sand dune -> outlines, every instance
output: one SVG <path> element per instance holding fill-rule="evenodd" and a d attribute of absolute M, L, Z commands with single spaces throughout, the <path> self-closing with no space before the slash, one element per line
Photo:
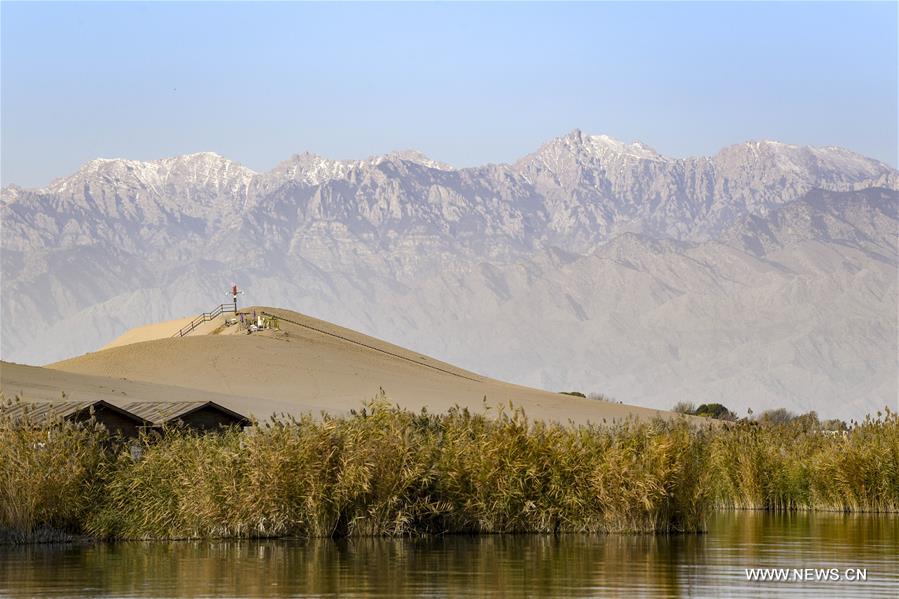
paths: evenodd
<path fill-rule="evenodd" d="M 336 325 L 285 310 L 260 307 L 246 309 L 278 315 L 281 331 L 236 335 L 237 327 L 226 327 L 223 317 L 184 337 L 170 337 L 190 319 L 154 324 L 130 331 L 100 351 L 49 365 L 46 369 L 28 369 L 31 379 L 40 379 L 38 371 L 47 370 L 47 385 L 54 388 L 76 383 L 78 389 L 100 388 L 115 380 L 116 390 L 125 383 L 147 385 L 127 392 L 136 394 L 129 400 L 180 398 L 191 392 L 217 394 L 222 404 L 262 419 L 279 410 L 294 413 L 325 410 L 338 414 L 357 407 L 384 389 L 390 401 L 414 410 L 424 407 L 436 413 L 457 405 L 479 411 L 512 404 L 522 407 L 531 418 L 575 423 L 599 422 L 630 417 L 644 418 L 667 414 L 656 410 L 578 398 L 501 382 Z M 8 388 L 6 371 L 11 367 L 4 365 L 3 388 Z M 17 368 L 10 371 L 21 379 L 24 375 Z M 89 378 L 64 378 L 78 375 Z"/>
<path fill-rule="evenodd" d="M 131 329 L 101 348 L 99 351 L 146 341 L 170 338 L 187 325 L 196 317 L 186 317 L 178 319 L 149 324 Z M 222 325 L 228 317 L 233 317 L 233 314 L 225 314 L 200 324 L 189 334 L 196 335 L 209 334 Z"/>
<path fill-rule="evenodd" d="M 320 406 L 299 402 L 286 403 L 260 398 L 237 397 L 191 388 L 100 376 L 77 374 L 51 369 L 4 362 L 0 362 L 0 387 L 6 399 L 20 398 L 25 401 L 54 401 L 63 399 L 63 392 L 67 401 L 85 401 L 104 400 L 115 405 L 122 406 L 133 401 L 213 401 L 231 409 L 259 415 L 312 413 L 317 414 L 324 411 L 336 415 L 343 413 Z"/>

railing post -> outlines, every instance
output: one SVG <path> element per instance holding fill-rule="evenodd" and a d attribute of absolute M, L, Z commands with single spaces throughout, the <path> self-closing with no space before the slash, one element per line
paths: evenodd
<path fill-rule="evenodd" d="M 227 304 L 220 304 L 213 310 L 208 312 L 204 312 L 171 336 L 173 337 L 177 336 L 182 337 L 194 330 L 200 323 L 210 321 L 225 312 L 234 312 L 236 315 L 236 305 L 233 307 Z"/>

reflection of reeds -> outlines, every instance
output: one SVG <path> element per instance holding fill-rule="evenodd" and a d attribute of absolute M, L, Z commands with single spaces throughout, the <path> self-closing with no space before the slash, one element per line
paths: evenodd
<path fill-rule="evenodd" d="M 87 589 L 94 595 L 120 597 L 207 597 L 211 595 L 242 597 L 337 596 L 561 597 L 566 596 L 708 596 L 740 594 L 741 577 L 733 575 L 749 563 L 775 567 L 785 564 L 822 563 L 842 567 L 864 564 L 883 590 L 893 583 L 899 534 L 899 518 L 865 514 L 790 512 L 722 511 L 710 515 L 709 535 L 447 535 L 405 538 L 356 537 L 347 539 L 273 540 L 207 540 L 203 541 L 92 543 L 76 547 L 44 544 L 0 549 L 0 587 L 4 597 L 22 598 Z"/>
<path fill-rule="evenodd" d="M 151 538 L 412 535 L 451 532 L 689 532 L 701 530 L 712 506 L 870 510 L 899 510 L 899 419 L 894 413 L 857 425 L 845 436 L 831 436 L 790 424 L 762 427 L 746 424 L 710 429 L 683 420 L 581 427 L 529 422 L 520 410 L 488 417 L 457 408 L 439 416 L 390 407 L 382 397 L 350 417 L 274 421 L 245 432 L 234 429 L 205 435 L 178 428 L 141 439 L 142 457 L 135 462 L 129 447 L 113 443 L 96 427 L 62 423 L 37 429 L 0 422 L 0 526 L 24 540 L 37 527 L 51 527 L 109 538 Z"/>

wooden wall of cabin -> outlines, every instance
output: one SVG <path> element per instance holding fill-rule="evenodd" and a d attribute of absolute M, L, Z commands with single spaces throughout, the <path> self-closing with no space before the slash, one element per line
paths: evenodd
<path fill-rule="evenodd" d="M 101 424 L 112 434 L 119 434 L 125 437 L 133 438 L 139 436 L 139 431 L 140 423 L 122 414 L 101 407 L 97 407 L 94 412 L 94 416 L 97 422 Z M 89 410 L 84 410 L 70 417 L 72 421 L 85 422 L 91 419 L 91 415 Z"/>
<path fill-rule="evenodd" d="M 223 426 L 236 425 L 241 425 L 241 420 L 225 413 L 219 411 L 212 407 L 208 406 L 179 418 L 186 426 L 202 431 L 214 431 Z"/>

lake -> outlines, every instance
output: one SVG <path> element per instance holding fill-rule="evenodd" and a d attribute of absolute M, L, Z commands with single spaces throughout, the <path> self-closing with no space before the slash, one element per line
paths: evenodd
<path fill-rule="evenodd" d="M 442 596 L 765 596 L 777 595 L 899 597 L 899 515 L 769 514 L 758 512 L 717 512 L 710 518 L 708 534 L 683 536 L 523 535 L 398 539 L 141 542 L 0 547 L 0 596 L 17 597 L 42 596 L 88 597 L 325 596 L 357 597 Z M 815 571 L 788 573 L 795 578 L 785 582 L 747 581 L 746 568 L 824 569 L 825 580 L 815 582 Z M 856 569 L 866 571 L 867 581 L 846 581 L 846 570 L 853 578 L 862 577 Z"/>

